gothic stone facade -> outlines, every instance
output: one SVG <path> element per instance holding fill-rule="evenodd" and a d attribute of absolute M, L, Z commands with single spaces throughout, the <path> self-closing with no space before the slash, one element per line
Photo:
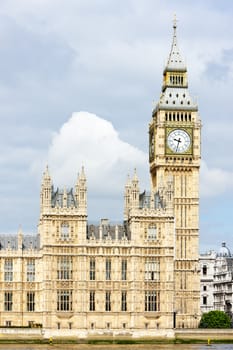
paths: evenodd
<path fill-rule="evenodd" d="M 187 71 L 178 48 L 176 34 L 176 23 L 174 23 L 174 32 L 171 50 L 164 72 L 164 80 L 160 99 L 153 111 L 149 129 L 149 157 L 151 180 L 150 193 L 140 193 L 137 172 L 126 182 L 124 200 L 124 219 L 122 225 L 111 225 L 106 219 L 101 221 L 99 225 L 89 225 L 87 219 L 87 192 L 86 177 L 83 168 L 73 190 L 54 190 L 48 167 L 43 176 L 40 201 L 40 216 L 37 236 L 23 236 L 21 230 L 16 237 L 1 236 L 0 315 L 0 325 L 17 326 L 32 324 L 40 324 L 47 329 L 74 329 L 95 331 L 102 330 L 118 330 L 122 332 L 135 332 L 182 327 L 192 328 L 197 326 L 200 313 L 200 292 L 198 258 L 198 219 L 200 148 L 200 123 L 196 105 L 192 100 L 188 92 Z"/>

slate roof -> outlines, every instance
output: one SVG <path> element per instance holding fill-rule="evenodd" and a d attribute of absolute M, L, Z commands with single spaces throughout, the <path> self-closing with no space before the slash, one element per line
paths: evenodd
<path fill-rule="evenodd" d="M 18 248 L 18 235 L 16 234 L 1 234 L 0 237 L 0 250 L 8 249 L 17 250 Z M 40 243 L 39 239 L 39 235 L 31 234 L 33 235 L 23 235 L 23 249 L 27 250 L 32 249 L 36 250 L 39 249 Z"/>
<path fill-rule="evenodd" d="M 151 193 L 146 191 L 145 191 L 139 195 L 139 206 L 141 209 L 144 208 L 148 208 L 155 209 L 164 208 L 165 206 L 165 204 L 160 195 L 159 192 L 156 192 L 154 195 L 154 199 L 152 203 L 151 200 Z M 153 205 L 151 208 L 151 204 L 153 203 Z"/>
<path fill-rule="evenodd" d="M 51 203 L 52 207 L 57 207 L 55 206 L 61 207 L 65 207 L 63 206 L 70 207 L 77 207 L 77 202 L 73 193 L 73 188 L 69 189 L 68 191 L 64 190 L 60 190 L 58 187 L 56 191 L 54 191 L 52 187 L 52 194 Z M 64 203 L 64 193 L 66 197 L 66 203 Z"/>
<path fill-rule="evenodd" d="M 91 239 L 92 238 L 96 239 L 100 239 L 100 232 L 102 229 L 102 239 L 105 240 L 109 239 L 114 240 L 116 240 L 116 230 L 118 230 L 118 240 L 125 239 L 130 239 L 130 233 L 128 228 L 127 223 L 119 224 L 121 225 L 111 224 L 108 223 L 102 224 L 101 223 L 96 225 L 94 224 L 88 224 L 87 227 L 87 239 Z"/>
<path fill-rule="evenodd" d="M 167 87 L 165 91 L 160 95 L 160 99 L 157 106 L 158 109 L 169 109 L 180 110 L 184 109 L 189 110 L 197 110 L 198 108 L 197 103 L 193 101 L 191 97 L 187 88 L 175 87 Z"/>

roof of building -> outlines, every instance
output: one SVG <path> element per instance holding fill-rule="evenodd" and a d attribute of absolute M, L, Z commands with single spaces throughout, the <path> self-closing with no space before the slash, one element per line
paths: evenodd
<path fill-rule="evenodd" d="M 222 242 L 221 248 L 220 249 L 217 255 L 221 257 L 230 257 L 232 256 L 229 248 L 227 247 L 225 242 Z"/>
<path fill-rule="evenodd" d="M 77 207 L 77 203 L 75 197 L 73 193 L 73 188 L 72 188 L 68 190 L 64 189 L 65 190 L 60 190 L 58 187 L 55 192 L 52 186 L 52 194 L 51 203 L 52 207 L 57 207 L 55 206 L 62 207 Z"/>
<path fill-rule="evenodd" d="M 177 33 L 176 31 L 177 27 L 177 23 L 176 18 L 174 18 L 173 29 L 174 29 L 173 33 L 173 37 L 171 49 L 168 59 L 165 69 L 167 71 L 186 71 L 186 65 L 180 53 L 177 40 Z"/>
<path fill-rule="evenodd" d="M 164 92 L 161 93 L 159 102 L 158 103 L 159 108 L 166 109 L 175 109 L 180 110 L 184 109 L 189 110 L 197 110 L 197 103 L 193 101 L 191 97 L 187 88 L 173 87 L 167 87 Z"/>
<path fill-rule="evenodd" d="M 102 219 L 100 223 L 101 224 L 96 225 L 92 224 L 87 225 L 87 238 L 90 239 L 117 240 L 115 239 L 121 240 L 130 239 L 130 232 L 127 223 L 119 224 L 121 225 L 114 224 L 110 224 L 108 220 L 106 219 Z"/>
<path fill-rule="evenodd" d="M 170 76 L 170 81 L 163 84 L 162 92 L 159 100 L 154 109 L 155 110 L 161 109 L 166 110 L 178 110 L 197 111 L 198 109 L 197 103 L 192 99 L 189 93 L 188 88 L 188 84 L 186 79 L 182 74 L 187 71 L 186 64 L 183 59 L 180 53 L 177 41 L 177 36 L 176 29 L 177 27 L 176 20 L 175 18 L 173 26 L 174 31 L 173 34 L 173 38 L 170 53 L 164 71 L 164 75 L 167 72 L 174 72 L 175 75 Z M 182 73 L 181 76 L 177 75 L 178 72 Z M 178 79 L 178 80 L 174 82 L 173 79 Z"/>
<path fill-rule="evenodd" d="M 18 237 L 20 237 L 16 234 L 1 234 L 0 237 L 0 250 L 7 249 L 17 250 L 18 248 Z M 22 245 L 23 249 L 27 250 L 32 249 L 39 249 L 40 244 L 39 235 L 33 234 L 31 235 L 23 235 L 22 238 Z"/>

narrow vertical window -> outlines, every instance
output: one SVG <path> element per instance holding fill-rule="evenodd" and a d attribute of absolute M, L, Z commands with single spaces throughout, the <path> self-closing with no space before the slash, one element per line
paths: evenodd
<path fill-rule="evenodd" d="M 106 280 L 111 280 L 111 261 L 110 259 L 106 259 Z"/>
<path fill-rule="evenodd" d="M 61 238 L 62 240 L 66 240 L 69 239 L 69 224 L 67 223 L 62 223 L 61 226 Z"/>
<path fill-rule="evenodd" d="M 126 291 L 122 291 L 121 296 L 121 311 L 127 311 L 127 293 Z"/>
<path fill-rule="evenodd" d="M 95 280 L 95 260 L 93 257 L 90 261 L 90 280 Z"/>
<path fill-rule="evenodd" d="M 72 291 L 70 290 L 58 290 L 57 293 L 57 311 L 72 311 Z"/>
<path fill-rule="evenodd" d="M 156 240 L 157 236 L 157 234 L 156 225 L 151 225 L 148 227 L 147 234 L 147 239 L 151 241 Z"/>
<path fill-rule="evenodd" d="M 149 290 L 151 291 L 145 291 L 145 311 L 159 311 L 159 293 L 153 290 Z"/>
<path fill-rule="evenodd" d="M 207 275 L 207 267 L 205 264 L 202 269 L 202 271 L 203 275 Z"/>
<path fill-rule="evenodd" d="M 4 280 L 9 282 L 12 281 L 13 281 L 13 259 L 5 259 L 4 268 Z"/>
<path fill-rule="evenodd" d="M 68 256 L 60 256 L 62 257 L 58 257 L 57 264 L 57 279 L 61 280 L 65 280 L 72 279 L 72 257 Z"/>
<path fill-rule="evenodd" d="M 146 259 L 145 264 L 145 280 L 148 281 L 159 281 L 160 277 L 160 268 L 159 261 L 158 261 L 154 259 Z"/>
<path fill-rule="evenodd" d="M 7 311 L 12 311 L 13 305 L 13 293 L 11 292 L 5 292 L 4 295 L 4 310 Z"/>
<path fill-rule="evenodd" d="M 95 311 L 95 291 L 90 291 L 90 308 L 89 306 L 90 311 Z"/>
<path fill-rule="evenodd" d="M 121 269 L 121 279 L 123 280 L 127 280 L 127 260 L 125 259 L 122 260 Z"/>
<path fill-rule="evenodd" d="M 28 282 L 32 282 L 35 281 L 35 259 L 28 259 L 27 262 L 27 280 Z"/>
<path fill-rule="evenodd" d="M 27 292 L 27 311 L 31 312 L 34 311 L 35 311 L 35 292 Z"/>
<path fill-rule="evenodd" d="M 105 311 L 111 311 L 111 294 L 110 292 L 106 292 L 105 305 Z"/>

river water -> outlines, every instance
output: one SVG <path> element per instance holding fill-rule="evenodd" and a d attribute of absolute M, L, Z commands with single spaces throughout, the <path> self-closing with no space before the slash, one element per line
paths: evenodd
<path fill-rule="evenodd" d="M 88 345 L 84 344 L 70 345 L 63 344 L 55 345 L 33 345 L 13 344 L 15 345 L 7 344 L 0 344 L 0 350 L 209 350 L 233 350 L 233 344 L 212 344 L 209 346 L 206 344 L 194 344 L 196 345 L 176 344 L 172 345 L 168 344 L 159 345 L 155 344 L 139 345 L 132 344 L 126 345 Z"/>

